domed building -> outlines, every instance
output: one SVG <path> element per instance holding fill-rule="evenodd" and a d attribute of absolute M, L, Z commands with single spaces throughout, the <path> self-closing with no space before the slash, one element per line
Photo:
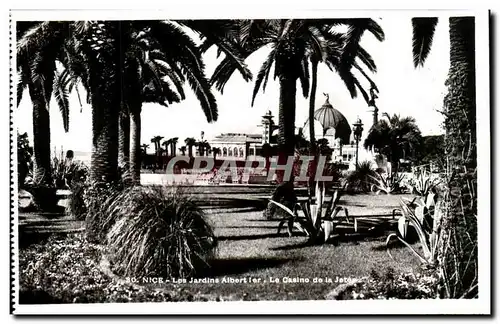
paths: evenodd
<path fill-rule="evenodd" d="M 324 138 L 328 140 L 328 144 L 332 149 L 332 162 L 343 164 L 350 169 L 355 169 L 356 154 L 358 155 L 358 163 L 366 160 L 373 161 L 375 155 L 373 151 L 364 149 L 363 144 L 363 137 L 359 138 L 358 149 L 356 153 L 356 143 L 355 141 L 356 129 L 352 129 L 351 125 L 363 128 L 362 121 L 359 117 L 355 123 L 350 124 L 346 117 L 337 109 L 333 107 L 329 101 L 329 96 L 325 93 L 326 99 L 323 105 L 314 112 L 314 123 L 320 126 L 321 132 L 316 131 L 316 141 L 320 138 Z M 368 128 L 361 134 L 367 136 Z M 309 119 L 303 127 L 308 127 Z"/>

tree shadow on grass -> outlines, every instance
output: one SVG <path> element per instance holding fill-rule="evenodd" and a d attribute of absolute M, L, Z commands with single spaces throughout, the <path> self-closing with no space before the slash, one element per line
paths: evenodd
<path fill-rule="evenodd" d="M 379 251 L 383 251 L 393 249 L 398 249 L 407 248 L 407 246 L 403 244 L 399 239 L 393 238 L 386 245 L 386 241 L 380 243 L 382 244 L 372 247 L 372 250 Z M 412 237 L 410 237 L 405 241 L 409 244 L 414 244 L 418 242 L 418 238 Z"/>
<path fill-rule="evenodd" d="M 281 266 L 291 261 L 294 261 L 294 259 L 287 258 L 283 259 L 273 258 L 240 258 L 236 259 L 215 259 L 210 262 L 210 267 L 204 271 L 202 275 L 198 275 L 197 277 L 214 277 L 230 275 L 237 275 L 246 273 L 250 271 L 264 269 L 273 268 Z"/>
<path fill-rule="evenodd" d="M 220 241 L 230 241 L 251 240 L 256 240 L 260 239 L 277 238 L 288 237 L 288 235 L 285 229 L 285 233 L 281 232 L 283 233 L 277 234 L 276 232 L 270 233 L 261 234 L 245 235 L 217 236 L 217 240 Z"/>
<path fill-rule="evenodd" d="M 218 226 L 218 228 L 231 229 L 273 229 L 277 231 L 277 226 Z"/>
<path fill-rule="evenodd" d="M 215 198 L 210 200 L 199 199 L 198 203 L 200 207 L 208 209 L 216 209 L 220 212 L 224 212 L 223 209 L 237 209 L 226 212 L 233 212 L 231 213 L 239 212 L 243 212 L 260 211 L 264 210 L 267 206 L 266 201 L 261 199 L 250 199 L 228 198 Z"/>
<path fill-rule="evenodd" d="M 270 250 L 279 251 L 284 251 L 316 246 L 338 246 L 342 244 L 352 244 L 357 245 L 361 242 L 369 242 L 378 241 L 382 244 L 381 236 L 375 233 L 365 232 L 367 233 L 342 233 L 335 236 L 331 237 L 325 242 L 318 240 L 317 244 L 306 241 L 299 243 L 270 248 Z M 299 236 L 298 234 L 293 236 Z"/>

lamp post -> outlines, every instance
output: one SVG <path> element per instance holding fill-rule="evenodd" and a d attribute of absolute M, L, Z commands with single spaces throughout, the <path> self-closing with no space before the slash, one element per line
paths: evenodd
<path fill-rule="evenodd" d="M 358 151 L 359 141 L 360 141 L 363 129 L 363 124 L 360 118 L 358 117 L 357 121 L 353 124 L 354 128 L 353 129 L 354 136 L 356 143 L 356 162 L 355 166 L 357 170 L 358 167 Z"/>

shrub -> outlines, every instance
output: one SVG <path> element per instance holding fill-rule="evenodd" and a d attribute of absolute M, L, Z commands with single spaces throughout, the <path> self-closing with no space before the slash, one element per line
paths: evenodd
<path fill-rule="evenodd" d="M 347 190 L 351 192 L 367 192 L 371 191 L 371 188 L 374 180 L 371 178 L 376 176 L 376 172 L 372 167 L 371 162 L 367 161 L 362 161 L 364 162 L 359 163 L 357 169 L 349 173 L 346 180 L 347 182 Z"/>
<path fill-rule="evenodd" d="M 17 137 L 17 152 L 18 174 L 18 188 L 24 188 L 26 178 L 32 169 L 33 165 L 31 160 L 33 153 L 33 148 L 29 144 L 27 133 L 19 134 L 18 132 Z"/>
<path fill-rule="evenodd" d="M 386 272 L 382 273 L 376 270 L 372 270 L 370 276 L 355 283 L 342 292 L 336 299 L 350 300 L 355 299 L 430 299 L 436 298 L 436 293 L 437 279 L 435 275 L 429 272 L 420 274 L 406 273 L 396 274 L 393 268 L 388 268 Z"/>
<path fill-rule="evenodd" d="M 35 183 L 28 185 L 25 189 L 33 196 L 33 203 L 36 211 L 52 212 L 56 211 L 59 212 L 61 208 L 57 204 L 59 200 L 57 196 L 57 189 L 53 187 L 42 184 Z"/>
<path fill-rule="evenodd" d="M 107 224 L 114 223 L 107 237 L 107 241 L 112 263 L 119 274 L 127 276 L 148 276 L 185 278 L 194 275 L 207 266 L 209 258 L 213 256 L 215 245 L 215 239 L 213 231 L 205 218 L 205 214 L 190 197 L 182 193 L 179 189 L 167 192 L 162 188 L 131 187 L 126 189 L 113 200 L 107 209 L 108 217 Z"/>
<path fill-rule="evenodd" d="M 59 189 L 71 189 L 73 182 L 85 182 L 87 178 L 89 170 L 87 166 L 81 162 L 72 160 L 72 155 L 69 154 L 70 150 L 67 154 L 71 157 L 70 159 L 64 158 L 62 152 L 59 157 L 54 157 L 51 167 L 52 169 L 52 174 L 55 187 Z"/>
<path fill-rule="evenodd" d="M 87 210 L 84 197 L 87 187 L 86 183 L 82 182 L 77 182 L 71 185 L 71 191 L 67 199 L 67 203 L 65 211 L 67 215 L 72 216 L 78 220 L 84 220 L 86 216 Z"/>

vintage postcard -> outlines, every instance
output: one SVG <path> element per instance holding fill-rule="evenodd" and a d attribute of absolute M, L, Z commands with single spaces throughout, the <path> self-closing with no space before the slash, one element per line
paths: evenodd
<path fill-rule="evenodd" d="M 491 314 L 490 232 L 489 11 L 364 10 L 244 11 L 213 13 L 174 10 L 168 11 L 11 11 L 11 196 L 12 314 Z"/>

